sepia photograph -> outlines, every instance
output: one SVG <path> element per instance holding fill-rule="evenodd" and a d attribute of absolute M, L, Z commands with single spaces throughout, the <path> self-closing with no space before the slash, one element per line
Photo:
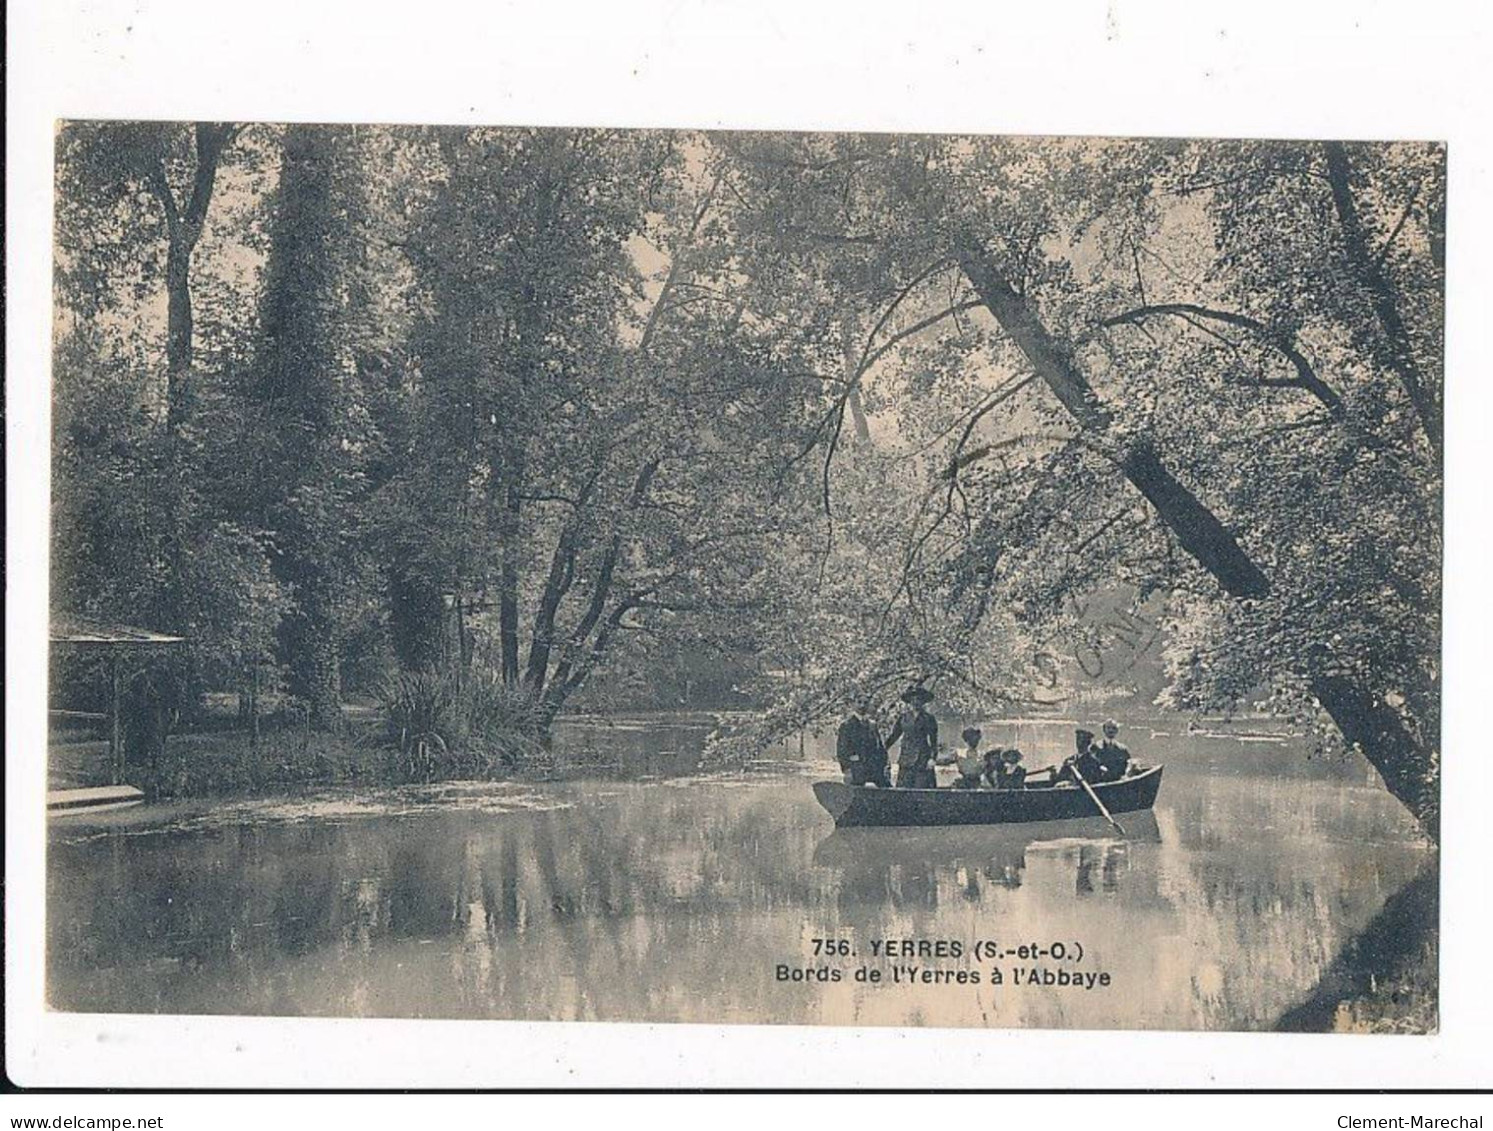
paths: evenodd
<path fill-rule="evenodd" d="M 1444 323 L 1448 148 L 1437 139 L 1338 141 L 74 119 L 55 125 L 44 998 L 52 1013 L 1430 1035 L 1439 1029 Z"/>

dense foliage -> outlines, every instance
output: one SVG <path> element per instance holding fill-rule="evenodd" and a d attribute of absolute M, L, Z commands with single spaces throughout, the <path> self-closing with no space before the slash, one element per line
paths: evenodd
<path fill-rule="evenodd" d="M 1131 613 L 1163 610 L 1171 706 L 1232 709 L 1246 703 L 1323 721 L 1369 757 L 1394 792 L 1435 832 L 1438 769 L 1443 153 L 1434 147 L 519 130 L 77 124 L 59 135 L 54 588 L 58 608 L 181 632 L 191 642 L 173 694 L 188 715 L 205 689 L 282 692 L 314 727 L 335 728 L 350 696 L 381 698 L 414 774 L 476 771 L 520 756 L 560 710 L 676 675 L 678 655 L 708 659 L 765 708 L 755 741 L 930 679 L 959 708 L 1014 708 L 1068 677 L 1052 656 L 1093 645 L 1088 598 L 1119 593 Z"/>

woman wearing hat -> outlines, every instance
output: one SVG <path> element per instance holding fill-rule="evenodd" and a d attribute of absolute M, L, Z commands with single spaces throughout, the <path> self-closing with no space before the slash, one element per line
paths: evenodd
<path fill-rule="evenodd" d="M 1025 788 L 1026 770 L 1020 765 L 1023 755 L 1017 748 L 1008 748 L 998 754 L 998 765 L 994 768 L 990 783 L 993 788 L 1008 790 Z"/>
<path fill-rule="evenodd" d="M 898 759 L 896 782 L 897 788 L 936 788 L 936 776 L 933 766 L 933 759 L 937 750 L 938 732 L 936 720 L 926 708 L 934 698 L 933 694 L 921 685 L 914 685 L 903 692 L 901 699 L 911 708 L 900 715 L 884 745 L 889 750 L 900 739 L 902 744 Z"/>
<path fill-rule="evenodd" d="M 982 777 L 986 768 L 986 755 L 981 753 L 979 746 L 983 736 L 979 729 L 971 727 L 964 730 L 961 735 L 966 747 L 958 753 L 957 764 L 960 776 L 954 783 L 954 789 L 977 789 L 982 787 Z"/>

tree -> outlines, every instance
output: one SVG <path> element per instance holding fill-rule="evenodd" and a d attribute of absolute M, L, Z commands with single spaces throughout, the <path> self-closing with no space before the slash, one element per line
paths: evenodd
<path fill-rule="evenodd" d="M 1212 284 L 1176 315 L 1152 301 L 1111 321 L 1120 326 L 1144 318 L 1165 341 L 1164 359 L 1190 359 L 1209 351 L 1267 397 L 1266 389 L 1302 390 L 1313 410 L 1296 412 L 1284 443 L 1247 452 L 1234 495 L 1247 505 L 1261 537 L 1276 547 L 1270 599 L 1231 612 L 1233 647 L 1226 650 L 1193 636 L 1197 696 L 1239 685 L 1241 665 L 1278 673 L 1290 654 L 1296 685 L 1276 688 L 1288 706 L 1308 692 L 1329 712 L 1346 740 L 1361 747 L 1392 789 L 1434 834 L 1438 801 L 1440 584 L 1442 236 L 1445 184 L 1442 148 L 1422 145 L 1351 147 L 1333 143 L 1320 146 L 1241 145 L 1180 153 L 1162 182 L 1171 190 L 1200 200 L 1218 234 Z"/>
<path fill-rule="evenodd" d="M 1274 512 L 1260 507 L 1259 489 L 1233 475 L 1225 453 L 1308 429 L 1295 403 L 1260 402 L 1259 389 L 1297 388 L 1321 403 L 1331 421 L 1352 419 L 1328 388 L 1281 327 L 1247 314 L 1232 326 L 1290 364 L 1292 376 L 1237 379 L 1237 361 L 1224 371 L 1224 404 L 1202 370 L 1183 391 L 1166 379 L 1165 355 L 1136 353 L 1100 339 L 1095 330 L 1169 313 L 1207 324 L 1221 321 L 1171 300 L 1157 310 L 1150 296 L 1130 294 L 1129 311 L 1103 308 L 1124 293 L 1126 273 L 1143 292 L 1142 256 L 1166 256 L 1150 246 L 1165 229 L 1192 226 L 1205 240 L 1218 220 L 1167 203 L 1157 182 L 1174 163 L 1174 147 L 1162 144 L 879 138 L 844 141 L 835 163 L 869 200 L 881 195 L 869 226 L 825 228 L 823 239 L 868 240 L 895 249 L 906 265 L 953 258 L 1005 340 L 1056 403 L 1036 406 L 1006 436 L 970 449 L 972 430 L 963 431 L 950 456 L 951 483 L 959 484 L 965 469 L 1020 442 L 1049 456 L 1066 452 L 1092 488 L 1112 494 L 1115 475 L 1135 489 L 1172 541 L 1211 578 L 1231 624 L 1246 632 L 1250 612 L 1272 608 L 1278 648 L 1266 662 L 1244 637 L 1229 634 L 1219 648 L 1255 658 L 1247 680 L 1256 685 L 1288 672 L 1307 687 L 1349 742 L 1357 745 L 1434 837 L 1436 828 L 1434 733 L 1400 708 L 1409 693 L 1385 686 L 1384 652 L 1426 658 L 1424 638 L 1384 633 L 1380 622 L 1351 634 L 1361 651 L 1341 659 L 1342 627 L 1327 633 L 1326 616 L 1304 616 L 1290 596 L 1304 590 L 1272 578 L 1258 560 L 1273 552 Z M 1380 360 L 1352 358 L 1395 373 L 1433 446 L 1438 429 L 1418 407 L 1436 403 L 1422 355 L 1437 341 L 1435 321 L 1421 328 L 1419 344 L 1385 299 L 1389 279 L 1378 256 L 1365 258 L 1368 237 L 1353 234 L 1358 208 L 1344 206 L 1341 177 L 1328 171 L 1349 267 L 1328 288 L 1336 296 L 1351 288 L 1378 322 Z M 772 171 L 779 195 L 824 199 L 824 161 L 809 140 L 766 143 L 746 160 Z M 1032 562 L 1029 545 L 987 548 L 985 564 L 1012 581 Z M 1170 554 L 1159 554 L 1141 584 L 1196 588 Z M 1341 521 L 1358 513 L 1348 499 L 1305 494 L 1312 507 Z M 1269 467 L 1275 485 L 1293 483 L 1292 452 L 1275 450 L 1286 460 Z M 1237 403 L 1240 386 L 1248 386 L 1249 402 L 1236 417 L 1220 409 Z M 1173 468 L 1181 466 L 1211 495 L 1184 483 Z M 1315 593 L 1331 590 L 1326 570 L 1315 573 Z M 1357 531 L 1356 544 L 1385 532 L 1373 525 Z M 1313 562 L 1330 570 L 1340 556 L 1318 553 Z M 1348 602 L 1339 595 L 1332 614 L 1345 616 Z M 1210 268 L 1219 273 L 1232 265 L 1226 256 Z M 1094 539 L 1119 520 L 1106 520 Z"/>
<path fill-rule="evenodd" d="M 220 506 L 225 466 L 202 436 L 238 416 L 224 375 L 231 366 L 246 304 L 240 281 L 222 266 L 252 248 L 257 232 L 252 200 L 259 140 L 225 124 L 72 123 L 58 137 L 57 302 L 59 315 L 54 364 L 54 606 L 180 633 L 189 641 L 168 705 L 189 712 L 203 683 L 235 670 L 277 617 L 278 593 L 268 577 L 260 537 Z M 223 177 L 233 178 L 234 192 L 221 193 Z M 197 317 L 205 295 L 210 314 Z"/>
<path fill-rule="evenodd" d="M 280 626 L 281 648 L 287 667 L 290 692 L 306 705 L 312 725 L 331 729 L 340 721 L 342 686 L 338 667 L 346 610 L 356 570 L 354 524 L 364 488 L 359 456 L 370 444 L 367 408 L 359 386 L 355 324 L 348 314 L 358 200 L 348 183 L 352 173 L 345 133 L 330 127 L 290 126 L 282 134 L 279 175 L 262 284 L 258 338 L 251 395 L 261 414 L 254 428 L 253 476 L 245 486 L 262 526 L 274 532 L 274 573 L 291 594 L 291 604 Z"/>
<path fill-rule="evenodd" d="M 414 332 L 413 380 L 407 396 L 411 457 L 386 489 L 396 585 L 428 624 L 450 607 L 456 618 L 461 665 L 480 659 L 483 639 L 493 641 L 492 664 L 504 683 L 528 696 L 551 718 L 629 636 L 666 634 L 695 618 L 730 617 L 732 608 L 749 604 L 753 555 L 741 548 L 772 535 L 772 516 L 750 489 L 772 466 L 762 449 L 776 437 L 775 416 L 798 401 L 772 395 L 785 376 L 764 335 L 741 333 L 741 302 L 733 298 L 728 236 L 714 207 L 718 186 L 697 158 L 663 135 L 477 130 L 444 137 L 445 178 L 410 240 L 426 311 Z M 436 649 L 406 647 L 406 660 L 432 661 Z M 429 626 L 407 636 L 432 641 L 447 635 Z"/>

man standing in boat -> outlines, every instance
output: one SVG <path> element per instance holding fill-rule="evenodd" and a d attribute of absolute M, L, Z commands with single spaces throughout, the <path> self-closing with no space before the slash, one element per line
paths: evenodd
<path fill-rule="evenodd" d="M 884 788 L 891 787 L 887 753 L 870 718 L 869 704 L 863 702 L 856 704 L 837 732 L 837 756 L 846 784 L 861 786 L 871 784 Z"/>
<path fill-rule="evenodd" d="M 910 706 L 899 717 L 884 745 L 887 750 L 900 740 L 902 744 L 898 759 L 896 786 L 900 788 L 935 788 L 937 784 L 933 761 L 937 748 L 938 733 L 937 722 L 926 707 L 935 697 L 924 686 L 916 685 L 907 689 L 900 698 Z"/>

